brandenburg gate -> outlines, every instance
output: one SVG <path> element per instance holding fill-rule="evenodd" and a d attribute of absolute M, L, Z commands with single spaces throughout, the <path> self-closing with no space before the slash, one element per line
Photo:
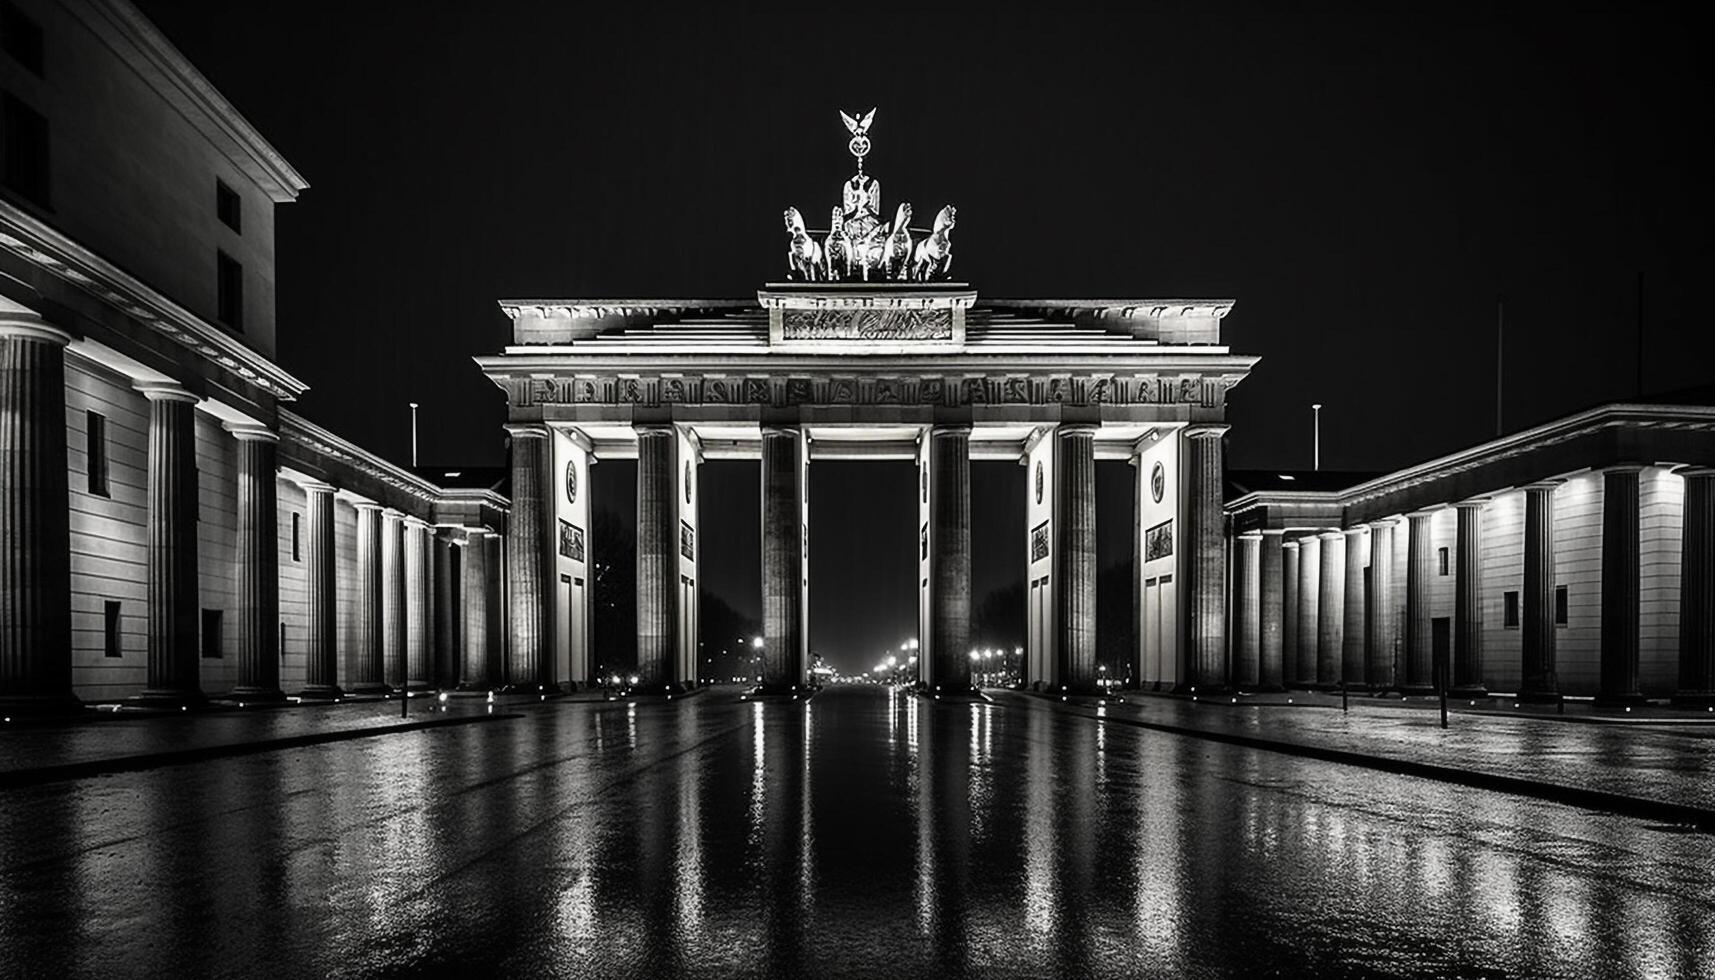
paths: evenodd
<path fill-rule="evenodd" d="M 637 690 L 670 694 L 697 679 L 699 464 L 708 459 L 760 459 L 765 692 L 798 692 L 808 684 L 809 468 L 823 459 L 911 459 L 918 465 L 919 681 L 932 692 L 970 691 L 970 460 L 1016 460 L 1026 483 L 1026 537 L 1018 543 L 1027 585 L 1025 680 L 1041 691 L 1096 691 L 1096 535 L 1130 534 L 1136 559 L 1132 604 L 1139 642 L 1132 674 L 1148 687 L 1219 689 L 1228 678 L 1222 447 L 1227 393 L 1257 361 L 1223 347 L 1219 330 L 1231 300 L 986 299 L 951 275 L 955 209 L 943 207 L 930 228 L 913 227 L 909 203 L 884 220 L 880 183 L 862 171 L 874 110 L 860 119 L 843 114 L 857 162 L 825 229 L 810 229 L 795 207 L 784 212 L 788 244 L 785 281 L 766 283 L 752 299 L 550 299 L 501 302 L 513 325 L 512 344 L 477 363 L 508 396 L 512 511 L 506 542 L 510 617 L 508 680 L 513 686 L 551 688 L 590 682 L 592 570 L 589 465 L 600 458 L 637 460 Z M 1139 483 L 1131 527 L 1097 527 L 1094 478 L 1097 459 L 1131 460 Z"/>

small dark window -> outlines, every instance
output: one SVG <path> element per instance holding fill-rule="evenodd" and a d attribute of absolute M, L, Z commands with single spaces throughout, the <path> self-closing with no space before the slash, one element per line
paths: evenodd
<path fill-rule="evenodd" d="M 279 644 L 277 653 L 282 666 L 285 660 L 287 640 L 287 630 L 285 622 L 279 623 Z"/>
<path fill-rule="evenodd" d="M 121 618 L 121 602 L 107 599 L 104 605 L 104 655 L 108 658 L 118 658 L 122 656 L 122 649 L 120 632 Z"/>
<path fill-rule="evenodd" d="M 50 206 L 49 153 L 49 129 L 47 120 L 31 107 L 7 92 L 0 110 L 0 178 L 9 189 L 44 208 Z"/>
<path fill-rule="evenodd" d="M 108 466 L 106 420 L 101 414 L 89 410 L 86 416 L 86 449 L 89 493 L 104 496 L 110 496 Z"/>
<path fill-rule="evenodd" d="M 1554 609 L 1554 620 L 1556 625 L 1562 626 L 1567 625 L 1569 610 L 1567 586 L 1557 586 L 1555 590 Z"/>
<path fill-rule="evenodd" d="M 293 512 L 291 523 L 291 555 L 294 562 L 301 561 L 300 542 L 300 535 L 301 515 Z"/>
<path fill-rule="evenodd" d="M 1438 573 L 1441 577 L 1449 575 L 1449 548 L 1443 547 L 1438 549 L 1437 555 L 1438 567 Z"/>
<path fill-rule="evenodd" d="M 43 33 L 40 26 L 11 2 L 0 3 L 0 46 L 15 61 L 39 77 L 43 75 L 44 55 Z"/>
<path fill-rule="evenodd" d="M 201 656 L 206 659 L 222 659 L 222 611 L 217 609 L 202 609 Z"/>
<path fill-rule="evenodd" d="M 217 316 L 221 323 L 236 332 L 243 332 L 243 266 L 224 252 L 217 252 Z"/>
<path fill-rule="evenodd" d="M 240 200 L 237 192 L 223 182 L 216 179 L 216 209 L 219 220 L 235 232 L 242 233 Z"/>
<path fill-rule="evenodd" d="M 1503 597 L 1503 627 L 1511 629 L 1519 628 L 1519 591 L 1505 591 Z"/>

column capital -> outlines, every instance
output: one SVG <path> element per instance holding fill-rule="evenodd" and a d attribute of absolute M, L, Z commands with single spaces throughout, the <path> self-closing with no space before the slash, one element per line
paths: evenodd
<path fill-rule="evenodd" d="M 1285 529 L 1279 529 L 1265 528 L 1253 533 L 1265 536 L 1271 536 L 1284 537 L 1286 532 Z"/>
<path fill-rule="evenodd" d="M 1367 526 L 1373 530 L 1396 527 L 1400 522 L 1400 518 L 1396 516 L 1377 519 L 1366 522 Z"/>
<path fill-rule="evenodd" d="M 1315 536 L 1325 541 L 1344 540 L 1344 531 L 1337 529 L 1326 529 L 1317 533 Z"/>
<path fill-rule="evenodd" d="M 403 522 L 407 527 L 415 529 L 426 529 L 430 527 L 428 522 L 414 515 L 406 514 L 403 518 Z"/>
<path fill-rule="evenodd" d="M 384 506 L 382 508 L 382 515 L 383 519 L 398 521 L 403 521 L 407 515 L 402 511 L 396 508 Z"/>
<path fill-rule="evenodd" d="M 1097 423 L 1081 422 L 1065 422 L 1055 426 L 1055 435 L 1059 437 L 1087 435 L 1093 437 L 1101 426 Z"/>
<path fill-rule="evenodd" d="M 1618 462 L 1600 467 L 1598 471 L 1605 475 L 1612 473 L 1640 473 L 1651 464 L 1636 462 Z"/>
<path fill-rule="evenodd" d="M 221 424 L 237 441 L 263 441 L 277 443 L 281 440 L 279 435 L 260 423 L 248 422 L 234 422 L 228 421 Z"/>
<path fill-rule="evenodd" d="M 1253 530 L 1240 533 L 1234 539 L 1241 541 L 1260 541 L 1267 532 L 1259 530 Z"/>
<path fill-rule="evenodd" d="M 1282 546 L 1284 549 L 1295 550 L 1299 548 L 1301 543 L 1301 539 L 1292 539 L 1284 540 Z"/>
<path fill-rule="evenodd" d="M 21 312 L 0 313 L 0 338 L 18 338 L 34 340 L 57 344 L 62 347 L 69 345 L 74 340 L 70 333 L 47 322 L 34 314 Z"/>
<path fill-rule="evenodd" d="M 379 511 L 383 510 L 383 505 L 377 502 L 365 499 L 354 499 L 350 501 L 354 509 L 360 511 Z"/>
<path fill-rule="evenodd" d="M 307 493 L 318 493 L 333 494 L 338 492 L 338 488 L 330 483 L 317 480 L 296 480 L 298 486 Z"/>
<path fill-rule="evenodd" d="M 1452 505 L 1456 510 L 1481 510 L 1489 501 L 1493 499 L 1491 495 L 1483 494 L 1456 501 Z"/>
<path fill-rule="evenodd" d="M 1341 533 L 1348 537 L 1353 537 L 1369 533 L 1370 528 L 1366 525 L 1361 524 L 1343 529 Z"/>
<path fill-rule="evenodd" d="M 193 404 L 200 402 L 200 397 L 174 382 L 162 382 L 146 381 L 135 383 L 133 387 L 152 402 L 183 402 Z"/>
<path fill-rule="evenodd" d="M 797 436 L 801 431 L 801 426 L 794 424 L 787 424 L 776 422 L 767 422 L 759 425 L 759 431 L 762 436 Z"/>
<path fill-rule="evenodd" d="M 950 436 L 969 436 L 972 430 L 972 425 L 967 422 L 959 422 L 955 423 L 934 423 L 931 427 L 930 433 L 931 437 Z"/>
<path fill-rule="evenodd" d="M 1567 481 L 1563 478 L 1550 478 L 1532 482 L 1519 487 L 1520 490 L 1528 492 L 1550 492 Z"/>
<path fill-rule="evenodd" d="M 548 434 L 548 429 L 546 425 L 541 423 L 506 423 L 503 427 L 510 438 L 546 438 Z"/>
<path fill-rule="evenodd" d="M 1447 509 L 1447 505 L 1443 504 L 1437 504 L 1410 511 L 1405 515 L 1410 521 L 1414 523 L 1431 519 L 1438 512 Z"/>
<path fill-rule="evenodd" d="M 1229 424 L 1200 422 L 1187 425 L 1181 430 L 1184 438 L 1193 439 L 1218 438 L 1224 435 L 1230 428 Z"/>

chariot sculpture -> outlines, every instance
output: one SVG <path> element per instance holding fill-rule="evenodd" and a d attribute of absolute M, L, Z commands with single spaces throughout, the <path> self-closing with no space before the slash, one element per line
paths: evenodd
<path fill-rule="evenodd" d="M 874 282 L 897 281 L 923 282 L 947 279 L 952 265 L 951 234 L 956 224 L 956 209 L 950 204 L 939 210 L 930 229 L 911 228 L 912 206 L 901 202 L 890 223 L 882 220 L 880 182 L 864 174 L 863 161 L 870 148 L 869 129 L 877 112 L 873 108 L 860 119 L 842 111 L 840 115 L 851 135 L 848 148 L 856 160 L 856 172 L 843 185 L 841 203 L 832 208 L 829 226 L 817 241 L 817 230 L 810 230 L 796 207 L 785 208 L 784 221 L 789 240 L 787 259 L 789 279 L 804 282 Z"/>

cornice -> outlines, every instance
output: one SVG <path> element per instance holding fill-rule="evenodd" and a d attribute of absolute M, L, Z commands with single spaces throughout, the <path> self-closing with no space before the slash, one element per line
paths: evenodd
<path fill-rule="evenodd" d="M 357 471 L 370 479 L 404 493 L 430 506 L 439 503 L 476 501 L 490 504 L 501 509 L 510 508 L 507 498 L 486 489 L 444 489 L 359 447 L 354 444 L 292 412 L 281 410 L 279 414 L 281 439 L 284 443 L 298 445 L 321 457 L 337 461 Z"/>
<path fill-rule="evenodd" d="M 1042 310 L 1051 316 L 1079 314 L 1096 318 L 1130 319 L 1205 318 L 1224 318 L 1237 302 L 1232 299 L 1013 299 L 998 298 L 985 300 L 982 307 Z"/>

